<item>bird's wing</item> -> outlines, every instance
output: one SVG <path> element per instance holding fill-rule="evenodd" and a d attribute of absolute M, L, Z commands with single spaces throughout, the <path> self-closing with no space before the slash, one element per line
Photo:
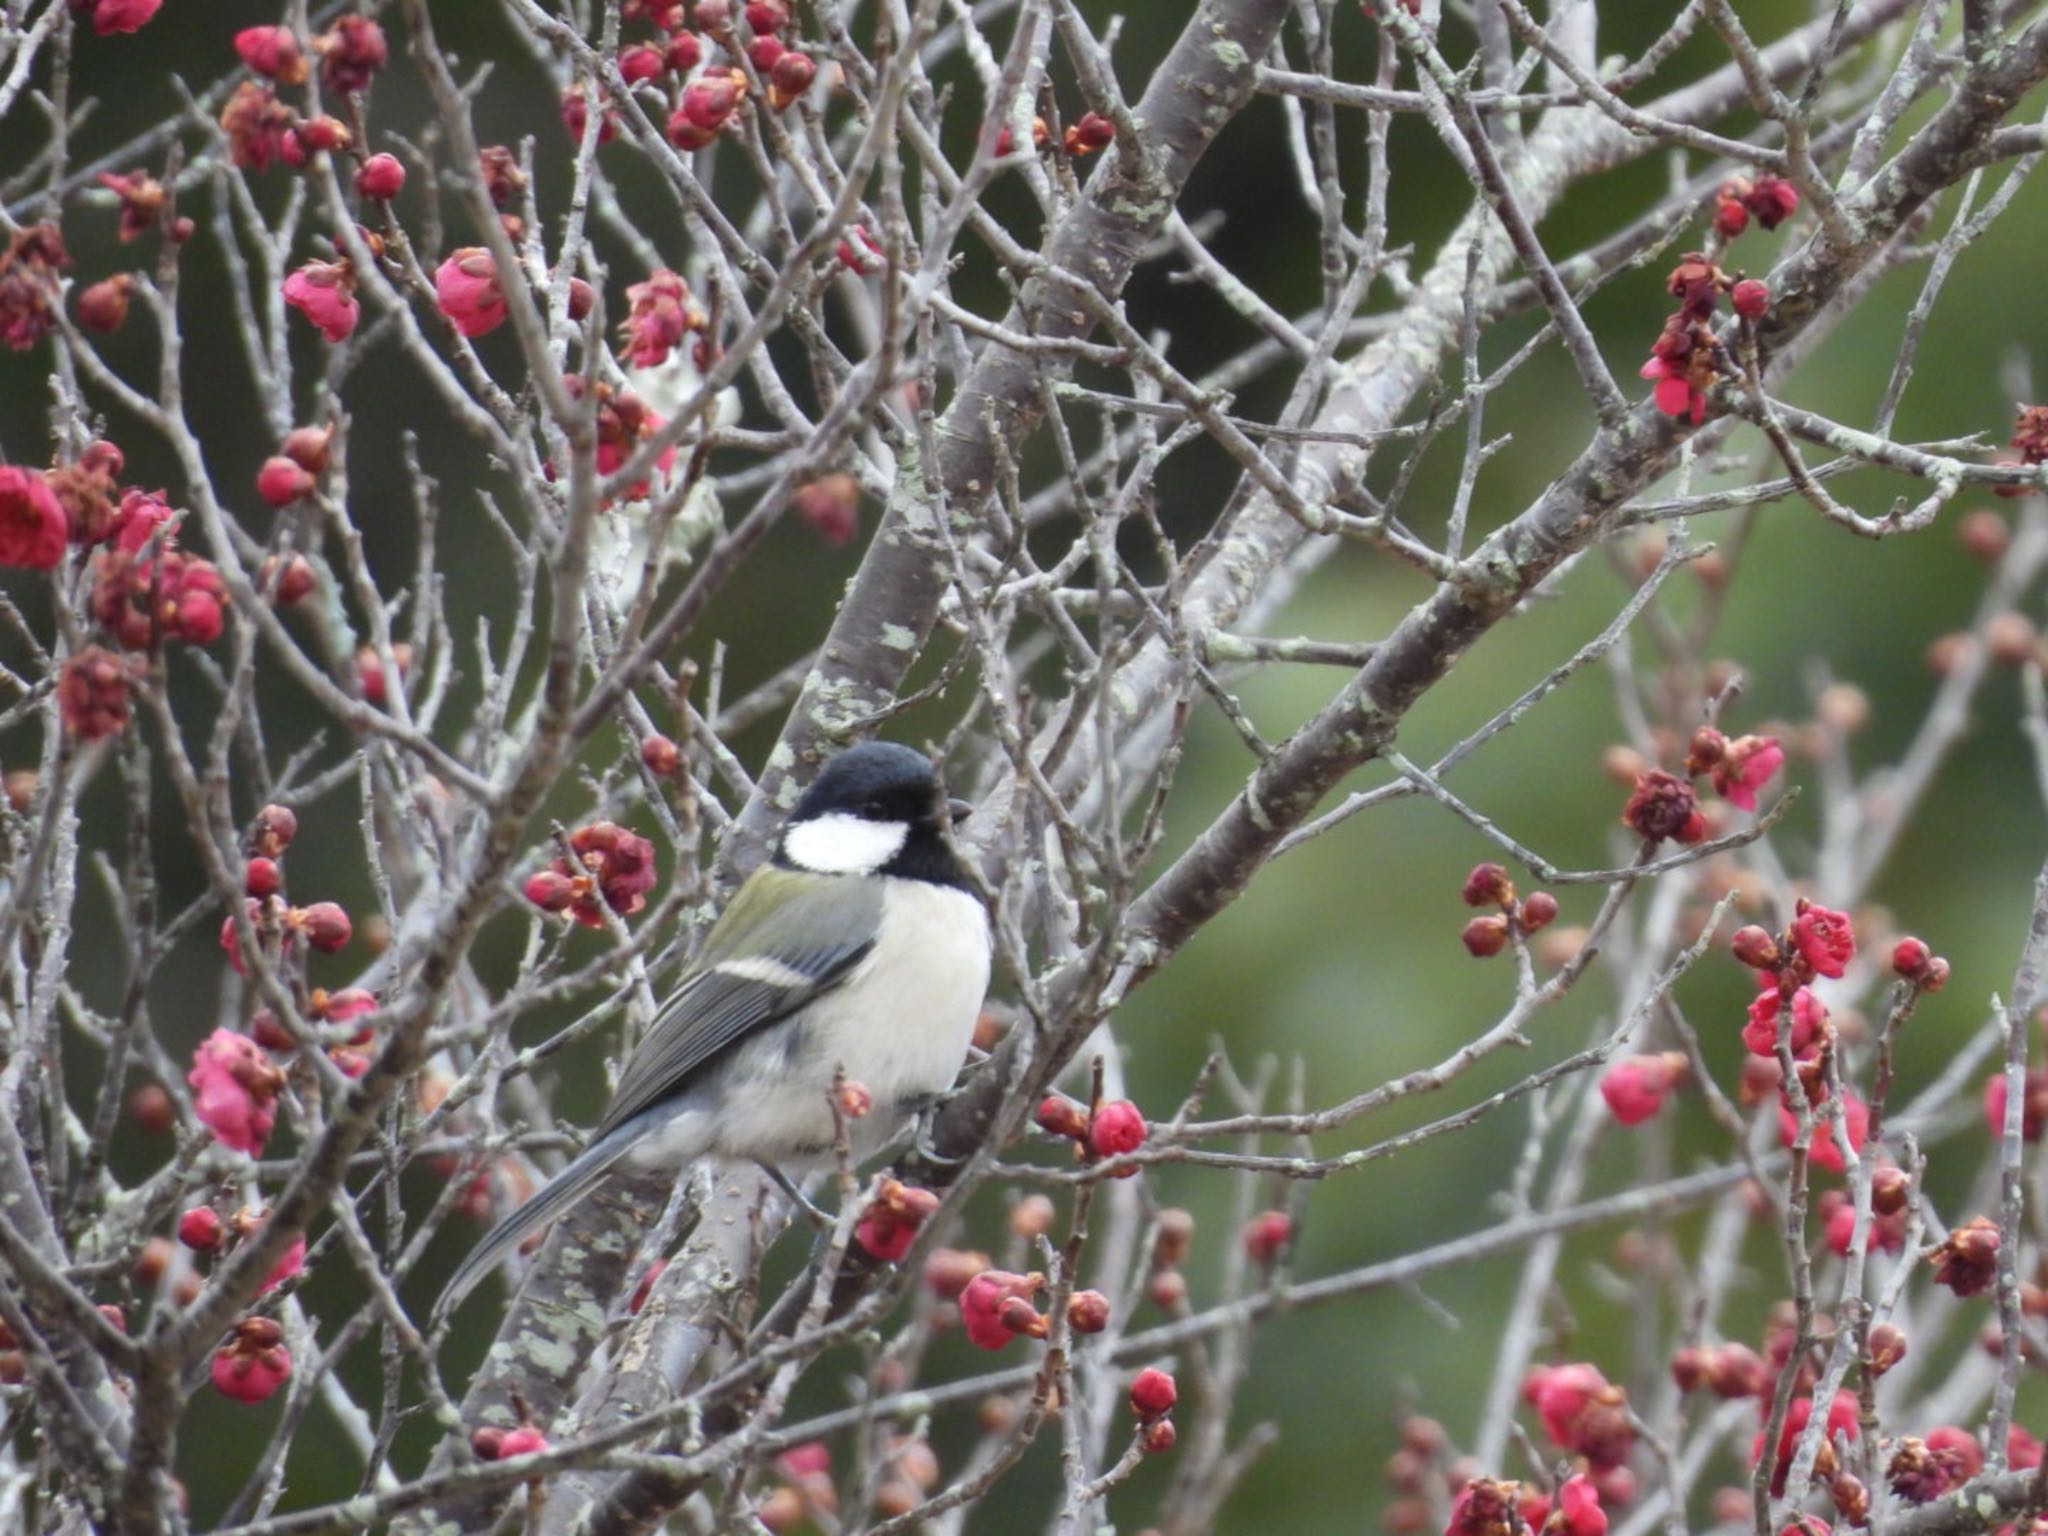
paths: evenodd
<path fill-rule="evenodd" d="M 691 1076 L 708 1061 L 755 1031 L 786 1018 L 841 981 L 873 947 L 882 915 L 882 885 L 878 879 L 849 876 L 822 878 L 767 866 L 754 872 L 711 929 L 699 958 L 658 1014 L 624 1070 L 596 1135 L 601 1135 L 688 1086 Z"/>

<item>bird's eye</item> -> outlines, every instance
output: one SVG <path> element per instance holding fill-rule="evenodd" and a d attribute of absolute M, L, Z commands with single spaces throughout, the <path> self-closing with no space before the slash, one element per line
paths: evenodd
<path fill-rule="evenodd" d="M 859 814 L 862 818 L 879 821 L 890 819 L 890 814 L 886 805 L 880 799 L 871 799 L 860 806 Z"/>

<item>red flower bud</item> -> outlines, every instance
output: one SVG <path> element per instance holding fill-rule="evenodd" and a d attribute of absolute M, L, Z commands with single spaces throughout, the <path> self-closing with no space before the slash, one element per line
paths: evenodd
<path fill-rule="evenodd" d="M 641 744 L 640 755 L 643 765 L 652 773 L 659 777 L 673 776 L 680 767 L 680 751 L 676 743 L 666 736 L 655 734 L 645 738 Z"/>
<path fill-rule="evenodd" d="M 1177 1439 L 1177 1430 L 1170 1419 L 1161 1418 L 1143 1425 L 1140 1436 L 1141 1443 L 1146 1454 L 1162 1454 L 1172 1449 Z"/>
<path fill-rule="evenodd" d="M 260 810 L 255 819 L 252 846 L 257 853 L 273 858 L 281 856 L 296 834 L 297 820 L 294 812 L 282 805 L 270 804 Z"/>
<path fill-rule="evenodd" d="M 1473 918 L 1465 925 L 1461 936 L 1463 944 L 1474 958 L 1487 958 L 1499 953 L 1506 946 L 1509 935 L 1509 925 L 1506 917 L 1497 914 Z"/>
<path fill-rule="evenodd" d="M 523 893 L 529 902 L 549 913 L 562 913 L 575 901 L 577 893 L 575 883 L 571 878 L 552 869 L 539 871 L 528 879 Z"/>
<path fill-rule="evenodd" d="M 1293 1233 L 1291 1219 L 1285 1211 L 1267 1210 L 1253 1217 L 1244 1228 L 1242 1239 L 1246 1254 L 1256 1264 L 1269 1267 L 1284 1254 L 1292 1242 Z"/>
<path fill-rule="evenodd" d="M 245 870 L 245 890 L 247 895 L 261 899 L 277 894 L 282 885 L 280 869 L 275 861 L 259 855 L 248 859 Z"/>
<path fill-rule="evenodd" d="M 274 456 L 266 460 L 258 474 L 256 483 L 259 495 L 272 508 L 284 508 L 313 491 L 316 479 L 303 468 L 284 456 Z"/>
<path fill-rule="evenodd" d="M 1075 1333 L 1086 1334 L 1099 1333 L 1106 1328 L 1110 1319 L 1110 1302 L 1100 1291 L 1086 1290 L 1077 1292 L 1069 1300 L 1067 1314 L 1069 1326 Z"/>
<path fill-rule="evenodd" d="M 211 1252 L 219 1248 L 225 1237 L 224 1225 L 218 1213 L 210 1207 L 202 1206 L 186 1210 L 180 1218 L 177 1229 L 178 1240 L 187 1248 L 197 1252 Z"/>
<path fill-rule="evenodd" d="M 403 163 L 391 153 L 380 153 L 370 157 L 358 170 L 354 185 L 360 196 L 375 201 L 390 201 L 399 195 L 405 184 L 407 173 Z"/>
<path fill-rule="evenodd" d="M 1130 1405 L 1134 1414 L 1141 1420 L 1150 1420 L 1162 1417 L 1173 1409 L 1177 1401 L 1177 1386 L 1172 1375 L 1154 1368 L 1148 1368 L 1139 1372 L 1132 1382 L 1129 1393 Z"/>
<path fill-rule="evenodd" d="M 1743 318 L 1752 321 L 1762 318 L 1768 311 L 1770 304 L 1770 296 L 1768 288 L 1761 280 L 1746 278 L 1737 282 L 1731 291 L 1731 304 L 1736 313 Z"/>
<path fill-rule="evenodd" d="M 297 924 L 311 946 L 324 953 L 335 953 L 346 946 L 352 935 L 351 921 L 343 908 L 334 902 L 319 902 L 298 910 L 294 914 Z"/>
<path fill-rule="evenodd" d="M 1760 971 L 1775 971 L 1783 959 L 1776 942 L 1763 927 L 1751 924 L 1736 931 L 1731 940 L 1731 950 L 1735 958 L 1744 965 Z"/>
<path fill-rule="evenodd" d="M 1088 1149 L 1095 1157 L 1107 1157 L 1133 1152 L 1143 1145 L 1148 1129 L 1144 1118 L 1135 1105 L 1126 1100 L 1109 1101 L 1098 1107 L 1090 1119 L 1087 1138 Z"/>
<path fill-rule="evenodd" d="M 1499 864 L 1487 862 L 1475 866 L 1468 874 L 1462 887 L 1461 896 L 1466 905 L 1476 907 L 1513 905 L 1515 898 L 1515 888 L 1505 868 Z"/>
<path fill-rule="evenodd" d="M 1559 906 L 1555 896 L 1548 892 L 1538 891 L 1525 898 L 1517 912 L 1517 924 L 1524 934 L 1532 934 L 1548 926 L 1558 916 Z"/>

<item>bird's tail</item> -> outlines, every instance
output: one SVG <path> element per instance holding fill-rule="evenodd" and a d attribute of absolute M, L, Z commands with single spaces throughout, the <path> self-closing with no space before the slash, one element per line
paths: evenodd
<path fill-rule="evenodd" d="M 592 1143 L 559 1174 L 521 1206 L 500 1220 L 466 1257 L 446 1285 L 433 1310 L 433 1320 L 437 1323 L 460 1304 L 477 1283 L 531 1233 L 559 1218 L 596 1185 L 634 1144 L 642 1127 L 630 1120 Z"/>

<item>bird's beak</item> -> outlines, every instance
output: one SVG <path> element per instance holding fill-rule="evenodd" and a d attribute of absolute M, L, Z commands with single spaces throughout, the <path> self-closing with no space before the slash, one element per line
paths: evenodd
<path fill-rule="evenodd" d="M 959 798 L 950 798 L 947 802 L 947 808 L 951 823 L 956 826 L 963 822 L 972 815 L 975 808 L 971 803 Z"/>

